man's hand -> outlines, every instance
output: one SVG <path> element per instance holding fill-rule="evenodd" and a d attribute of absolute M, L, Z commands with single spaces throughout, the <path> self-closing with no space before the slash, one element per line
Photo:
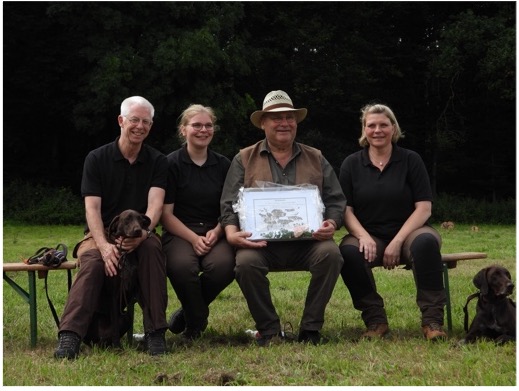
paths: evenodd
<path fill-rule="evenodd" d="M 115 241 L 115 242 L 119 249 L 125 252 L 131 252 L 135 250 L 142 242 L 148 238 L 147 231 L 142 229 L 142 233 L 140 237 L 133 238 L 129 238 L 117 237 Z"/>
<path fill-rule="evenodd" d="M 121 255 L 116 245 L 105 242 L 107 243 L 99 247 L 100 252 L 105 265 L 105 274 L 111 277 L 117 275 L 117 273 L 120 256 Z"/>
<path fill-rule="evenodd" d="M 264 240 L 260 241 L 252 241 L 247 239 L 253 234 L 251 232 L 241 231 L 230 233 L 227 234 L 227 241 L 233 246 L 240 248 L 261 248 L 267 246 L 267 241 Z"/>
<path fill-rule="evenodd" d="M 331 221 L 325 220 L 321 225 L 319 229 L 312 234 L 312 236 L 314 239 L 322 241 L 332 239 L 336 229 L 335 225 L 330 222 Z"/>

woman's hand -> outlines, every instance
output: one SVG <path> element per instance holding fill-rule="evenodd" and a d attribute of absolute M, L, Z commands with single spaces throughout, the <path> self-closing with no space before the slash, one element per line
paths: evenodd
<path fill-rule="evenodd" d="M 383 262 L 384 268 L 390 270 L 396 268 L 400 264 L 401 248 L 401 244 L 394 241 L 391 241 L 384 251 Z"/>
<path fill-rule="evenodd" d="M 369 262 L 373 262 L 376 258 L 377 255 L 376 242 L 368 235 L 361 237 L 357 240 L 359 240 L 359 251 L 363 253 L 364 253 L 364 258 Z"/>
<path fill-rule="evenodd" d="M 211 247 L 208 242 L 205 236 L 197 236 L 196 240 L 192 241 L 192 246 L 194 251 L 197 256 L 203 256 L 207 254 L 211 249 Z"/>

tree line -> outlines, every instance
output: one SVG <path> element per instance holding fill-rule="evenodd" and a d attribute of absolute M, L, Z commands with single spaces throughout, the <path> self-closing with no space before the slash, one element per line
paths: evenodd
<path fill-rule="evenodd" d="M 260 139 L 263 135 L 249 123 L 249 114 L 261 106 L 264 95 L 275 88 L 287 91 L 297 107 L 308 107 L 308 118 L 299 125 L 298 140 L 320 148 L 337 171 L 344 157 L 358 149 L 360 107 L 375 101 L 387 104 L 393 109 L 406 136 L 398 144 L 419 151 L 427 166 L 435 193 L 464 195 L 490 201 L 515 198 L 515 2 L 139 2 L 4 2 L 4 182 L 22 179 L 69 187 L 79 194 L 83 160 L 90 150 L 114 139 L 119 133 L 117 117 L 122 99 L 139 94 L 150 100 L 157 110 L 148 142 L 166 154 L 181 146 L 176 134 L 178 115 L 192 102 L 214 107 L 220 128 L 211 146 L 231 159 L 239 149 Z"/>

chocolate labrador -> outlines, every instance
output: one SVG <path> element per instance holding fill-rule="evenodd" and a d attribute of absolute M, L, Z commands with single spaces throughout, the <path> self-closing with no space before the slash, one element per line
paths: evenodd
<path fill-rule="evenodd" d="M 474 285 L 480 290 L 479 293 L 469 296 L 468 303 L 472 297 L 478 297 L 476 309 L 476 314 L 470 326 L 467 331 L 468 315 L 465 304 L 465 328 L 467 334 L 464 340 L 460 341 L 462 343 L 472 343 L 479 339 L 485 338 L 493 340 L 499 344 L 516 340 L 516 309 L 515 302 L 507 296 L 512 294 L 514 287 L 510 272 L 504 267 L 497 265 L 492 265 L 481 270 L 476 274 L 473 280 Z"/>
<path fill-rule="evenodd" d="M 151 222 L 149 217 L 134 210 L 129 209 L 124 211 L 114 218 L 111 222 L 108 229 L 109 239 L 112 243 L 115 243 L 116 238 L 120 237 L 125 238 L 133 238 L 142 236 L 142 230 L 147 230 Z"/>
<path fill-rule="evenodd" d="M 130 328 L 131 319 L 126 309 L 128 304 L 136 301 L 138 282 L 137 272 L 138 262 L 135 252 L 127 253 L 121 250 L 121 257 L 119 261 L 118 274 L 110 279 L 102 295 L 111 298 L 103 303 L 101 311 L 95 314 L 93 321 L 85 338 L 85 342 L 99 344 L 103 346 L 121 347 L 120 339 Z M 117 238 L 133 238 L 142 236 L 142 230 L 148 230 L 151 221 L 147 215 L 129 209 L 122 212 L 112 220 L 108 228 L 108 241 L 114 244 Z"/>

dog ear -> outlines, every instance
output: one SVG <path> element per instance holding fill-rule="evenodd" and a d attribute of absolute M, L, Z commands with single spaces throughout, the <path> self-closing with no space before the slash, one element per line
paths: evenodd
<path fill-rule="evenodd" d="M 488 291 L 487 272 L 489 268 L 485 268 L 481 270 L 475 275 L 475 276 L 473 280 L 474 285 L 479 289 L 482 295 L 488 295 Z"/>
<path fill-rule="evenodd" d="M 118 214 L 117 216 L 113 218 L 109 226 L 108 230 L 110 235 L 114 234 L 116 232 L 118 223 L 119 223 L 120 216 Z"/>
<path fill-rule="evenodd" d="M 151 220 L 147 215 L 143 214 L 141 214 L 141 221 L 142 227 L 146 229 L 149 228 L 150 224 L 151 224 Z"/>
<path fill-rule="evenodd" d="M 115 239 L 115 233 L 116 233 L 120 218 L 120 215 L 117 215 L 117 216 L 113 218 L 108 228 L 108 240 L 110 241 L 114 241 Z"/>

